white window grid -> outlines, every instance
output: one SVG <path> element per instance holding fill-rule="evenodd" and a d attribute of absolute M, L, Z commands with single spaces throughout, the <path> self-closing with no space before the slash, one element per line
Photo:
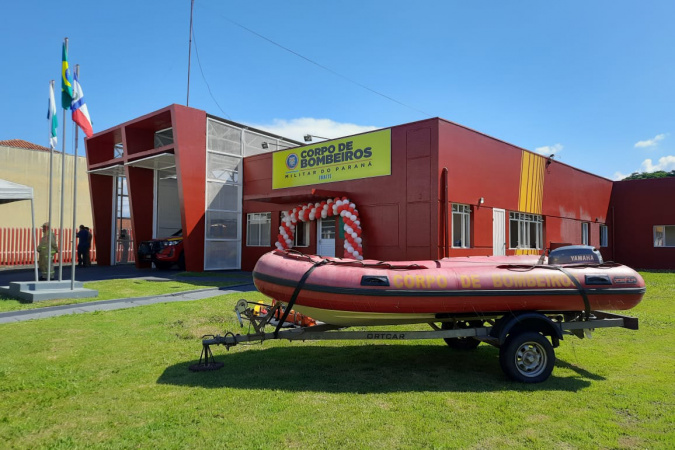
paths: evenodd
<path fill-rule="evenodd" d="M 469 205 L 459 204 L 452 203 L 452 247 L 455 248 L 470 248 L 470 217 L 471 209 Z M 459 217 L 460 228 L 459 233 L 459 244 L 457 244 L 455 229 L 455 217 Z"/>
<path fill-rule="evenodd" d="M 216 267 L 206 262 L 207 253 L 205 250 L 205 269 L 239 268 L 241 263 L 242 205 L 242 179 L 240 172 L 242 161 L 242 136 L 244 130 L 207 117 L 207 151 L 206 184 L 205 213 L 208 217 L 219 213 L 236 214 L 237 218 L 237 230 L 236 237 L 209 237 L 209 231 L 205 229 L 205 247 L 210 242 L 219 243 L 235 243 L 237 248 L 236 266 Z M 225 186 L 236 186 L 236 197 L 233 208 L 217 208 L 209 204 L 209 186 L 215 187 L 220 186 L 219 191 Z M 230 162 L 230 166 L 235 163 L 231 168 L 215 167 L 219 159 L 221 163 Z M 219 144 L 223 147 L 219 149 L 215 144 Z M 209 221 L 205 220 L 205 228 Z"/>
<path fill-rule="evenodd" d="M 270 247 L 271 231 L 271 212 L 266 213 L 251 213 L 247 214 L 247 246 L 252 247 L 260 246 L 263 247 Z"/>
<path fill-rule="evenodd" d="M 509 243 L 511 249 L 535 249 L 539 250 L 543 248 L 543 217 L 539 215 L 516 212 L 509 212 Z M 513 232 L 517 233 L 517 246 L 512 246 Z M 530 245 L 534 236 L 535 242 L 534 247 Z M 516 222 L 515 230 L 513 229 Z"/>

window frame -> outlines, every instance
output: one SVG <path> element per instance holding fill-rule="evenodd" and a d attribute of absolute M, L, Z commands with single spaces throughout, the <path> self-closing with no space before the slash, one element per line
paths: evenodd
<path fill-rule="evenodd" d="M 271 212 L 259 212 L 255 213 L 247 213 L 246 232 L 247 230 L 246 245 L 248 247 L 271 247 Z M 266 216 L 264 221 L 259 221 L 254 225 L 258 225 L 257 242 L 259 243 L 252 243 L 251 240 L 252 233 L 251 232 L 251 226 L 255 223 L 253 223 L 252 219 L 256 219 L 260 220 L 261 216 Z M 267 244 L 264 244 L 264 238 L 262 230 L 264 228 L 260 225 L 264 225 L 265 223 L 269 223 L 269 234 L 267 237 Z"/>
<path fill-rule="evenodd" d="M 543 250 L 544 236 L 544 221 L 543 216 L 536 214 L 513 211 L 509 211 L 509 249 L 514 250 L 526 249 L 529 250 Z M 512 241 L 513 231 L 512 222 L 517 222 L 517 234 L 518 232 L 517 241 L 518 245 L 512 248 Z M 535 243 L 536 247 L 532 247 L 528 244 L 531 240 L 531 226 L 535 224 Z M 525 242 L 526 246 L 521 245 Z"/>
<path fill-rule="evenodd" d="M 667 236 L 666 228 L 675 228 L 675 225 L 653 225 L 653 248 L 675 248 L 675 241 L 669 244 L 666 240 Z M 663 237 L 662 238 L 663 245 L 657 245 L 657 239 L 656 235 L 657 231 L 657 228 L 662 228 Z"/>
<path fill-rule="evenodd" d="M 469 205 L 456 203 L 451 203 L 451 248 L 471 248 L 471 208 Z M 460 239 L 461 245 L 455 245 L 455 216 L 459 216 L 461 225 L 460 234 Z"/>
<path fill-rule="evenodd" d="M 295 226 L 293 243 L 293 247 L 302 248 L 309 247 L 310 243 L 309 228 L 310 230 L 310 222 L 298 221 Z M 302 227 L 302 231 L 303 239 L 305 242 L 304 244 L 298 243 L 298 239 L 301 233 L 297 229 Z M 302 225 L 301 227 L 298 226 Z"/>
<path fill-rule="evenodd" d="M 608 226 L 602 223 L 599 227 L 600 247 L 608 247 Z"/>
<path fill-rule="evenodd" d="M 581 245 L 590 245 L 590 224 L 587 222 L 582 222 L 581 225 Z"/>

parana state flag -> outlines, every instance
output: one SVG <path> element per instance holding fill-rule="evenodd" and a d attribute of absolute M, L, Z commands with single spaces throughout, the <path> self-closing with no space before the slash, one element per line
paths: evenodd
<path fill-rule="evenodd" d="M 91 121 L 86 104 L 84 100 L 84 95 L 80 84 L 79 83 L 77 75 L 75 75 L 73 81 L 73 95 L 71 107 L 72 111 L 72 119 L 83 131 L 87 137 L 93 136 L 93 131 Z"/>
<path fill-rule="evenodd" d="M 62 48 L 62 90 L 61 88 L 62 95 L 62 109 L 69 109 L 71 106 L 73 94 L 72 81 L 72 77 L 71 73 L 69 69 L 67 57 L 67 49 L 65 41 Z"/>
<path fill-rule="evenodd" d="M 56 114 L 56 110 L 54 93 L 53 80 L 49 86 L 49 94 L 48 111 L 47 118 L 50 124 L 50 137 L 49 139 L 51 148 L 54 149 L 57 144 L 57 130 L 58 122 Z"/>

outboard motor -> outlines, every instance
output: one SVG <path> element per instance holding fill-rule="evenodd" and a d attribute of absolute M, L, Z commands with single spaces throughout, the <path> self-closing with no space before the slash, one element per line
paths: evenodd
<path fill-rule="evenodd" d="M 550 252 L 548 260 L 549 265 L 576 264 L 582 264 L 586 263 L 595 264 L 602 264 L 603 262 L 602 256 L 598 250 L 591 246 L 581 245 L 568 246 L 560 247 Z"/>

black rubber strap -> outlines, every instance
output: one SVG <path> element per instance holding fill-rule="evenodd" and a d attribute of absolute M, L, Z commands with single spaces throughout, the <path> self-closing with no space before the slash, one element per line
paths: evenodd
<path fill-rule="evenodd" d="M 585 320 L 589 320 L 591 312 L 590 302 L 585 289 L 577 279 L 577 278 L 567 271 L 561 267 L 557 267 L 561 272 L 568 276 L 568 277 L 574 284 L 578 290 L 584 302 L 585 308 Z"/>
<path fill-rule="evenodd" d="M 274 333 L 274 337 L 278 339 L 278 334 L 281 327 L 286 320 L 301 290 L 309 276 L 316 268 L 322 265 L 329 263 L 331 261 L 324 259 L 313 264 L 303 275 L 296 286 L 294 291 L 286 307 L 283 315 L 279 321 L 275 329 Z"/>

